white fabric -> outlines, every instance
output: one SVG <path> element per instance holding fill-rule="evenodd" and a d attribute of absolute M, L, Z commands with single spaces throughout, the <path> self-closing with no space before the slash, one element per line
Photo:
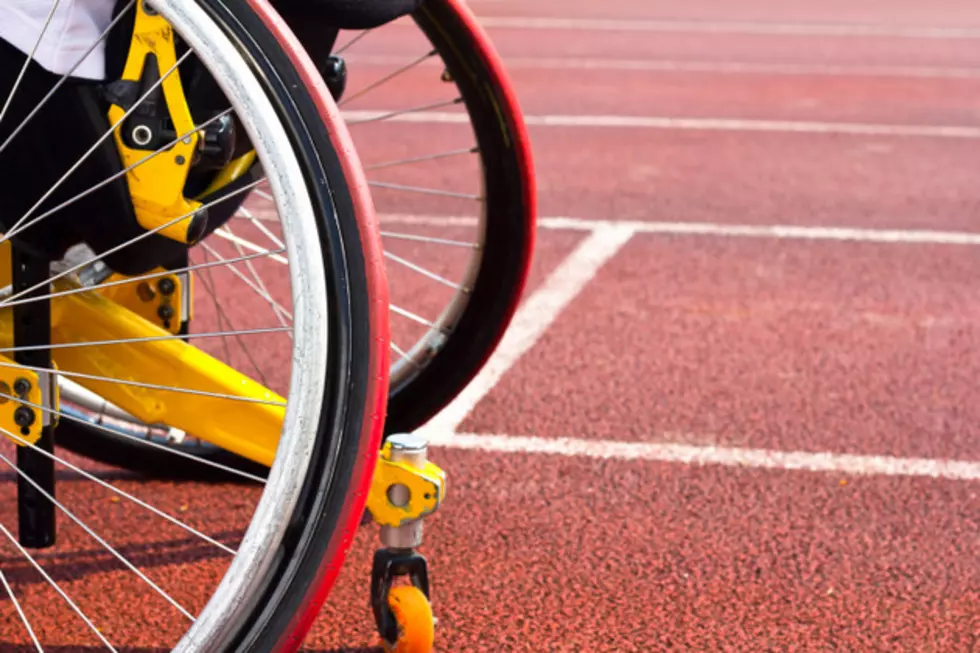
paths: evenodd
<path fill-rule="evenodd" d="M 43 38 L 35 53 L 34 57 L 38 64 L 56 74 L 67 74 L 91 46 L 96 42 L 112 20 L 113 0 L 0 0 L 0 37 L 24 53 L 29 54 L 33 51 L 39 35 L 44 30 Z M 105 43 L 103 40 L 73 72 L 71 76 L 102 80 L 105 73 Z M 57 8 L 45 31 L 44 27 L 54 2 L 57 2 Z"/>

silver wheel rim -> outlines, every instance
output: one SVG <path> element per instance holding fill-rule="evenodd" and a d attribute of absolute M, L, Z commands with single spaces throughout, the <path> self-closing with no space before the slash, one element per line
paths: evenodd
<path fill-rule="evenodd" d="M 268 178 L 271 190 L 283 215 L 283 235 L 290 262 L 289 269 L 294 312 L 292 369 L 286 414 L 276 456 L 261 497 L 237 553 L 214 594 L 174 651 L 220 651 L 251 609 L 274 558 L 303 485 L 316 438 L 325 380 L 327 332 L 326 284 L 323 275 L 323 260 L 312 207 L 299 165 L 289 147 L 290 141 L 272 106 L 236 48 L 194 0 L 158 0 L 152 3 L 204 61 L 217 66 L 210 71 L 243 121 Z"/>

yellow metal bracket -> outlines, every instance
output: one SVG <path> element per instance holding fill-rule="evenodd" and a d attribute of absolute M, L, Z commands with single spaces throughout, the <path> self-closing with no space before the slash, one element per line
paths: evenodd
<path fill-rule="evenodd" d="M 50 424 L 57 414 L 58 406 L 58 385 L 54 374 L 47 372 L 39 373 L 21 366 L 8 357 L 0 355 L 0 433 L 19 446 L 36 443 L 42 435 L 42 427 Z M 51 410 L 40 410 L 39 405 Z"/>
<path fill-rule="evenodd" d="M 186 135 L 168 149 L 146 160 L 127 172 L 126 176 L 138 223 L 148 231 L 183 216 L 188 217 L 157 232 L 180 243 L 193 244 L 203 226 L 194 217 L 202 204 L 184 197 L 184 186 L 201 137 L 195 126 L 185 98 L 178 70 L 172 70 L 177 60 L 173 29 L 163 17 L 148 12 L 143 1 L 136 2 L 136 14 L 132 39 L 117 95 L 127 89 L 127 100 L 134 102 L 146 93 L 162 76 L 167 75 L 157 88 L 113 133 L 124 168 L 130 167 L 181 135 Z M 146 113 L 154 108 L 153 97 L 159 97 L 161 90 L 165 108 L 163 121 Z M 128 108 L 115 103 L 109 107 L 108 116 L 111 124 L 116 124 L 125 114 Z"/>
<path fill-rule="evenodd" d="M 140 281 L 135 281 L 102 287 L 96 286 L 97 290 L 108 299 L 142 317 L 153 324 L 175 334 L 180 333 L 182 324 L 190 319 L 190 315 L 184 315 L 186 309 L 192 304 L 184 295 L 191 292 L 192 283 L 190 274 L 183 275 L 171 274 Z M 107 284 L 126 280 L 125 275 L 113 274 L 104 282 Z M 161 268 L 152 271 L 153 274 L 166 272 Z"/>
<path fill-rule="evenodd" d="M 382 450 L 377 461 L 367 501 L 367 507 L 375 521 L 383 526 L 397 527 L 432 514 L 437 510 L 445 498 L 446 484 L 446 473 L 432 462 L 426 462 L 423 468 L 418 468 L 406 462 L 392 460 L 391 444 L 387 443 Z M 404 488 L 408 492 L 396 492 L 396 488 Z M 401 496 L 407 496 L 407 501 L 399 500 Z"/>

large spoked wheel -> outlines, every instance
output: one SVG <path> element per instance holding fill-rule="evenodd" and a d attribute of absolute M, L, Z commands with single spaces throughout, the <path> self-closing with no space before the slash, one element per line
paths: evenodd
<path fill-rule="evenodd" d="M 498 54 L 468 9 L 459 0 L 426 0 L 410 19 L 349 34 L 314 23 L 306 10 L 301 21 L 286 13 L 321 66 L 330 49 L 347 60 L 348 86 L 340 102 L 379 212 L 391 302 L 391 374 L 386 433 L 409 432 L 424 424 L 455 398 L 482 368 L 510 324 L 526 282 L 535 241 L 536 195 L 530 147 L 520 109 Z M 76 408 L 91 421 L 109 424 L 122 435 L 67 425 L 60 439 L 64 446 L 93 459 L 159 477 L 230 480 L 227 468 L 265 475 L 262 466 L 187 434 L 141 424 L 104 408 L 100 400 L 75 392 Z M 206 251 L 224 250 L 229 258 L 278 247 L 277 236 L 267 228 L 270 195 L 260 187 L 248 197 L 233 220 L 202 242 Z M 268 281 L 261 270 L 244 270 L 250 296 L 263 296 Z M 215 463 L 207 468 L 181 457 L 159 464 L 160 446 Z M 268 301 L 255 312 L 286 325 L 290 317 Z M 228 306 L 236 302 L 210 293 L 197 295 L 201 305 Z M 202 329 L 196 317 L 190 331 Z"/>
<path fill-rule="evenodd" d="M 151 0 L 126 3 L 98 40 L 111 42 L 115 29 L 145 28 L 155 56 L 141 59 L 133 95 L 122 85 L 100 98 L 89 83 L 47 73 L 35 65 L 2 70 L 0 141 L 5 292 L 0 300 L 0 425 L 2 458 L 20 482 L 8 483 L 0 513 L 5 559 L 0 576 L 11 625 L 0 633 L 4 647 L 98 645 L 116 649 L 173 647 L 176 651 L 280 651 L 297 649 L 338 572 L 361 514 L 382 434 L 389 368 L 386 283 L 370 198 L 339 113 L 298 47 L 263 1 Z M 208 229 L 219 227 L 222 198 L 187 204 L 193 210 L 146 227 L 163 204 L 142 203 L 138 223 L 117 215 L 120 183 L 157 193 L 185 167 L 199 166 L 222 142 L 223 134 L 205 130 L 234 115 L 240 138 L 250 141 L 256 157 L 234 194 L 266 187 L 280 245 L 236 259 L 216 250 L 202 261 L 191 247 L 184 265 L 173 265 L 174 232 L 208 210 Z M 93 400 L 117 414 L 187 433 L 268 469 L 267 478 L 251 477 L 261 488 L 180 486 L 115 478 L 54 448 L 62 428 L 76 437 L 108 432 L 122 442 L 127 433 L 89 420 Z M 185 333 L 175 327 L 191 310 L 176 300 L 195 280 L 216 289 L 247 264 L 253 269 L 281 270 L 263 294 L 291 316 L 288 323 Z M 172 94 L 181 83 L 189 93 L 194 79 L 213 80 L 228 108 L 193 117 L 192 129 L 184 130 Z M 237 372 L 239 360 L 208 344 L 228 339 L 262 338 L 263 350 L 247 358 L 256 371 Z M 114 149 L 114 128 L 138 160 L 103 178 Z M 202 323 L 254 313 L 240 292 L 238 305 L 194 314 Z M 66 491 L 54 493 L 55 461 L 76 476 Z M 190 461 L 169 447 L 157 447 L 157 466 Z M 126 260 L 125 278 L 109 277 L 105 263 Z M 118 231 L 85 231 L 93 218 L 113 222 Z M 46 382 L 53 367 L 61 380 L 61 405 Z M 118 103 L 124 119 L 105 120 L 105 108 Z M 85 120 L 65 109 L 91 108 Z M 41 181 L 51 184 L 40 197 L 32 192 Z M 124 259 L 117 255 L 137 248 L 141 256 Z M 164 270 L 151 258 L 165 250 Z M 17 59 L 6 49 L 4 67 Z M 175 36 L 169 59 L 164 43 Z M 156 123 L 162 106 L 171 115 Z M 109 247 L 104 239 L 126 233 Z M 102 130 L 85 131 L 102 120 Z"/>

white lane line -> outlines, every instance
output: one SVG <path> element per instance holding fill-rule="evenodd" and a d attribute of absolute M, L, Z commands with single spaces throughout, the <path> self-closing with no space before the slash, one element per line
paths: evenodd
<path fill-rule="evenodd" d="M 914 26 L 877 24 L 790 23 L 739 21 L 707 21 L 533 17 L 514 17 L 494 16 L 477 19 L 484 28 L 498 28 L 536 30 L 608 31 L 677 33 L 766 35 L 775 36 L 876 37 L 927 39 L 980 39 L 980 27 Z"/>
<path fill-rule="evenodd" d="M 793 76 L 876 77 L 974 79 L 980 78 L 980 68 L 972 67 L 902 66 L 795 64 L 772 64 L 761 62 L 703 61 L 644 60 L 589 58 L 504 57 L 507 69 L 580 70 L 600 70 L 623 71 L 743 74 Z M 405 56 L 377 55 L 351 55 L 346 58 L 348 64 L 387 66 L 400 66 L 405 64 Z M 434 58 L 421 63 L 418 67 L 444 68 L 444 63 Z"/>
<path fill-rule="evenodd" d="M 594 277 L 598 270 L 626 244 L 634 233 L 632 229 L 615 224 L 599 226 L 576 247 L 574 251 L 552 272 L 540 287 L 523 302 L 498 347 L 482 370 L 464 390 L 441 412 L 422 428 L 420 432 L 454 432 L 472 410 L 491 390 L 524 353 L 531 349 L 564 309 Z"/>
<path fill-rule="evenodd" d="M 793 240 L 820 240 L 883 243 L 939 244 L 944 245 L 980 245 L 980 233 L 924 230 L 870 229 L 843 227 L 820 227 L 785 225 L 746 225 L 693 222 L 619 221 L 587 219 L 555 216 L 538 218 L 538 228 L 549 230 L 593 231 L 601 227 L 617 225 L 639 233 L 704 236 L 765 238 Z M 478 224 L 476 217 L 460 216 L 433 216 L 402 214 L 382 214 L 378 217 L 383 224 L 395 224 L 452 227 L 474 226 Z"/>
<path fill-rule="evenodd" d="M 624 442 L 567 438 L 548 438 L 487 434 L 452 433 L 444 432 L 427 434 L 431 446 L 502 453 L 537 454 L 620 460 L 653 461 L 697 465 L 718 465 L 732 467 L 838 473 L 850 475 L 915 476 L 964 481 L 980 481 L 980 462 L 968 461 L 817 452 L 785 451 L 717 446 L 698 446 L 667 443 Z"/>
<path fill-rule="evenodd" d="M 676 235 L 759 238 L 791 240 L 850 241 L 855 242 L 955 245 L 980 246 L 980 233 L 953 231 L 910 229 L 890 229 L 820 226 L 778 225 L 750 225 L 697 222 L 623 221 L 556 216 L 543 216 L 538 219 L 537 225 L 541 230 L 575 231 L 589 232 L 610 226 L 621 226 L 637 233 Z M 473 227 L 479 225 L 476 217 L 384 213 L 378 216 L 381 223 L 440 227 Z M 251 209 L 260 218 L 265 215 L 261 209 Z"/>
<path fill-rule="evenodd" d="M 887 124 L 721 118 L 690 118 L 655 116 L 602 115 L 574 115 L 544 114 L 546 115 L 524 115 L 524 123 L 533 126 L 615 128 L 744 132 L 757 132 L 881 136 L 974 139 L 980 138 L 980 127 L 970 126 L 914 125 L 891 125 Z M 457 112 L 429 112 L 407 113 L 391 117 L 384 122 L 435 124 L 470 124 L 469 116 L 461 109 Z M 391 110 L 351 110 L 342 112 L 346 120 L 362 121 L 376 119 L 391 112 Z"/>

